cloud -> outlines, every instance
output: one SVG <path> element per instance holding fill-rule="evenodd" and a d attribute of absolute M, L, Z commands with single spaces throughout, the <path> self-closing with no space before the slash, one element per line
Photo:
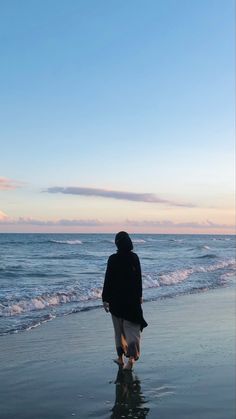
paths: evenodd
<path fill-rule="evenodd" d="M 6 220 L 8 217 L 4 212 L 0 210 L 0 222 Z"/>
<path fill-rule="evenodd" d="M 100 220 L 96 219 L 82 220 L 74 219 L 70 220 L 66 219 L 62 219 L 58 221 L 57 220 L 57 225 L 70 226 L 98 226 L 103 225 L 103 222 Z"/>
<path fill-rule="evenodd" d="M 12 190 L 16 189 L 22 185 L 22 183 L 17 181 L 12 180 L 4 177 L 0 177 L 0 190 Z"/>
<path fill-rule="evenodd" d="M 130 220 L 126 220 L 126 224 L 131 226 L 142 227 L 157 227 L 162 228 L 162 227 L 166 228 L 167 227 L 188 228 L 198 229 L 207 228 L 205 229 L 217 228 L 222 229 L 220 228 L 230 229 L 234 228 L 234 225 L 229 225 L 217 223 L 215 223 L 209 220 L 207 220 L 203 222 L 185 222 L 177 223 L 170 220 L 164 220 L 160 221 L 156 220 L 146 220 L 140 221 Z"/>
<path fill-rule="evenodd" d="M 229 225 L 212 222 L 211 220 L 207 220 L 202 222 L 174 222 L 170 220 L 132 220 L 128 219 L 120 222 L 116 221 L 111 221 L 107 222 L 99 219 L 69 219 L 47 220 L 36 219 L 31 217 L 24 217 L 12 218 L 7 216 L 4 212 L 0 211 L 0 225 L 26 225 L 50 227 L 74 227 L 78 226 L 83 227 L 108 227 L 108 226 L 116 228 L 120 227 L 122 225 L 126 228 L 132 227 L 137 228 L 146 228 L 148 229 L 153 228 L 173 230 L 177 229 L 191 229 L 198 230 L 205 229 L 209 231 L 216 229 L 234 230 L 234 225 Z"/>
<path fill-rule="evenodd" d="M 152 203 L 165 204 L 173 206 L 184 207 L 195 207 L 195 204 L 187 203 L 177 202 L 169 200 L 163 199 L 154 194 L 148 193 L 139 193 L 120 191 L 108 190 L 104 189 L 81 187 L 50 187 L 44 192 L 53 193 L 60 193 L 73 195 L 88 196 L 95 196 L 107 198 L 111 199 L 126 200 L 130 201 Z"/>
<path fill-rule="evenodd" d="M 71 219 L 73 220 L 65 219 L 61 219 L 53 221 L 54 220 L 44 220 L 36 219 L 29 217 L 23 217 L 13 218 L 7 217 L 5 214 L 5 217 L 1 218 L 1 211 L 0 214 L 0 224 L 15 225 L 26 225 L 47 226 L 99 226 L 103 224 L 100 220 L 92 219 L 83 220 L 77 219 Z"/>

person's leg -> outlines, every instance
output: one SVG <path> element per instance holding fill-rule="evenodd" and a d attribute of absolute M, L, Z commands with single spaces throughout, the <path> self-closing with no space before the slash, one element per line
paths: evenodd
<path fill-rule="evenodd" d="M 123 324 L 124 332 L 128 346 L 127 353 L 126 357 L 128 355 L 129 359 L 125 367 L 123 368 L 128 369 L 132 369 L 134 362 L 138 360 L 140 355 L 140 325 L 124 320 Z"/>
<path fill-rule="evenodd" d="M 114 328 L 115 338 L 115 344 L 118 357 L 119 358 L 115 361 L 119 364 L 122 365 L 124 364 L 123 358 L 123 355 L 126 354 L 127 350 L 127 345 L 128 347 L 125 337 L 123 327 L 123 320 L 113 315 L 112 314 L 112 319 Z"/>

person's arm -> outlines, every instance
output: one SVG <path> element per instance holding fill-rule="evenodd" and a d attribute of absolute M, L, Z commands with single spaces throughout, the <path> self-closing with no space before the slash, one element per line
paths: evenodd
<path fill-rule="evenodd" d="M 140 300 L 141 305 L 143 301 L 142 296 L 142 278 L 141 267 L 138 255 L 136 261 L 137 277 L 138 294 L 138 295 L 140 299 Z"/>
<path fill-rule="evenodd" d="M 111 288 L 111 270 L 112 272 L 111 265 L 111 258 L 109 258 L 107 264 L 103 288 L 102 295 L 103 306 L 106 312 L 109 312 L 110 292 Z"/>

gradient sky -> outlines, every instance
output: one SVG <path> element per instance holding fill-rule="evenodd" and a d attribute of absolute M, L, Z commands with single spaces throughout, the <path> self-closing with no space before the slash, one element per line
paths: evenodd
<path fill-rule="evenodd" d="M 120 0 L 83 0 L 11 0 L 0 2 L 0 92 L 0 232 L 114 232 L 122 228 L 132 232 L 175 233 L 233 233 L 234 215 L 234 0 L 228 0 Z"/>

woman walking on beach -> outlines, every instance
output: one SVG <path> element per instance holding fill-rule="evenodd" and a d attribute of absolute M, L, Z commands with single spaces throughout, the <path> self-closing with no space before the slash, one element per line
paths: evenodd
<path fill-rule="evenodd" d="M 140 333 L 147 324 L 143 317 L 142 306 L 142 282 L 140 262 L 138 256 L 132 251 L 133 245 L 128 233 L 121 231 L 115 236 L 115 243 L 117 247 L 117 253 L 111 255 L 108 260 L 103 289 L 102 295 L 103 305 L 106 312 L 111 312 L 114 329 L 116 349 L 118 357 L 115 362 L 126 370 L 131 370 L 135 361 L 139 360 L 140 352 Z M 124 355 L 128 358 L 128 362 L 124 366 Z"/>

